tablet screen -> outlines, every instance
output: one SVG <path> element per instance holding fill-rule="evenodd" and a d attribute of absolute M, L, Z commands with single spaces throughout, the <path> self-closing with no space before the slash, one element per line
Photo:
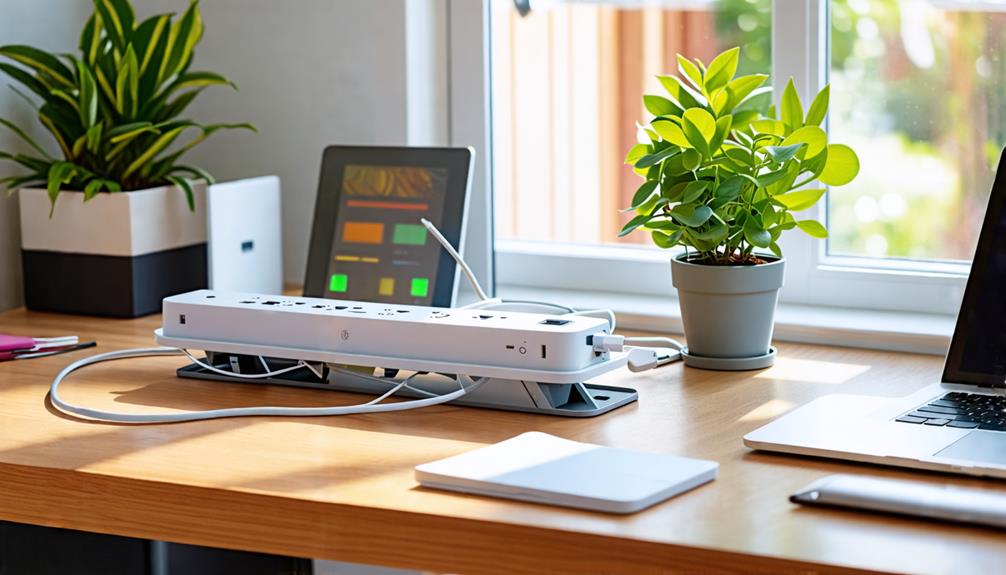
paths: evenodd
<path fill-rule="evenodd" d="M 430 220 L 453 247 L 464 253 L 463 239 L 474 152 L 468 148 L 438 148 L 334 145 L 324 149 L 304 284 L 305 296 L 357 301 L 451 307 L 457 294 L 459 271 L 454 261 L 422 224 L 421 217 Z"/>
<path fill-rule="evenodd" d="M 424 305 L 431 305 L 442 248 L 421 223 L 419 218 L 425 218 L 438 226 L 442 225 L 448 175 L 448 168 L 407 165 L 377 165 L 347 164 L 343 170 L 338 212 L 326 278 L 326 297 L 352 300 Z"/>

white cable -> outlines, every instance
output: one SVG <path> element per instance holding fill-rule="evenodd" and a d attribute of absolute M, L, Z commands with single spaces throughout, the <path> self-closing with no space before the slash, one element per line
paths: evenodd
<path fill-rule="evenodd" d="M 381 384 L 387 386 L 396 386 L 396 381 L 379 377 L 369 374 L 357 372 L 349 369 L 329 366 L 329 370 L 349 376 L 357 377 Z M 416 387 L 406 384 L 404 388 L 428 397 L 438 397 L 438 395 Z M 409 378 L 419 375 L 418 371 Z"/>
<path fill-rule="evenodd" d="M 205 363 L 193 355 L 185 349 L 179 349 L 180 352 L 189 358 L 192 362 L 209 371 L 228 376 L 243 379 L 262 379 L 272 377 L 283 374 L 306 367 L 303 361 L 298 361 L 297 365 L 274 371 L 258 374 L 245 374 L 227 370 L 220 369 L 210 364 Z M 262 363 L 267 369 L 268 366 L 263 359 Z"/>
<path fill-rule="evenodd" d="M 599 352 L 621 352 L 624 348 L 625 337 L 621 335 L 604 333 L 600 332 L 592 335 L 590 341 L 594 351 Z"/>
<path fill-rule="evenodd" d="M 663 344 L 671 346 L 675 350 L 680 351 L 686 346 L 674 339 L 666 337 L 624 337 L 624 343 L 626 344 L 644 347 L 661 347 L 659 346 L 646 345 L 649 344 Z"/>
<path fill-rule="evenodd" d="M 499 305 L 503 303 L 500 298 L 491 298 L 489 299 L 481 300 L 477 300 L 473 302 L 460 307 L 455 309 L 494 309 L 489 307 L 491 306 Z"/>
<path fill-rule="evenodd" d="M 677 351 L 681 351 L 685 346 L 674 339 L 666 337 L 626 337 L 615 334 L 598 333 L 591 336 L 593 348 L 596 351 L 603 352 L 607 351 L 614 352 L 620 352 L 627 348 L 636 347 L 658 347 L 669 346 Z"/>
<path fill-rule="evenodd" d="M 498 311 L 510 310 L 514 307 L 524 307 L 520 311 L 527 312 L 527 306 L 536 306 L 552 310 L 559 310 L 564 315 L 591 316 L 596 317 L 602 315 L 608 319 L 611 332 L 616 328 L 616 317 L 613 311 L 608 309 L 577 310 L 561 304 L 526 300 L 504 300 L 496 298 L 485 300 L 477 301 L 458 309 L 480 309 Z"/>
<path fill-rule="evenodd" d="M 324 377 L 319 371 L 305 361 L 299 360 L 297 365 L 282 369 L 259 374 L 243 374 L 217 368 L 200 360 L 185 349 L 179 350 L 194 363 L 205 369 L 225 376 L 246 379 L 261 379 L 273 377 L 299 369 L 306 368 L 319 378 Z M 329 367 L 332 371 L 362 378 L 377 382 L 392 387 L 396 391 L 403 387 L 424 395 L 428 397 L 438 397 L 437 395 L 411 386 L 408 382 L 419 373 L 408 376 L 404 382 L 404 386 L 397 386 L 397 381 L 390 381 L 367 374 L 341 368 Z M 263 356 L 257 356 L 260 362 L 265 368 L 270 369 Z"/>
<path fill-rule="evenodd" d="M 656 368 L 683 359 L 681 353 L 685 346 L 673 338 L 654 336 L 656 337 L 628 337 L 623 340 L 624 346 L 630 353 L 629 367 L 630 371 L 643 371 Z M 632 359 L 632 354 L 644 350 L 652 353 L 646 361 L 639 360 L 634 363 Z"/>
<path fill-rule="evenodd" d="M 431 398 L 413 400 L 387 404 L 370 403 L 347 406 L 323 407 L 277 407 L 273 406 L 217 409 L 202 411 L 187 411 L 157 414 L 144 414 L 113 412 L 83 407 L 64 401 L 58 393 L 58 387 L 69 374 L 81 368 L 105 361 L 141 357 L 187 355 L 183 350 L 162 347 L 121 350 L 96 355 L 73 362 L 57 374 L 50 387 L 50 400 L 54 407 L 65 413 L 90 419 L 124 423 L 165 423 L 204 420 L 231 417 L 260 416 L 329 416 L 400 411 L 432 406 L 449 402 L 473 392 L 486 382 L 488 378 L 473 380 L 464 374 L 456 376 L 460 389 L 453 392 Z M 469 382 L 467 387 L 462 380 Z M 408 377 L 403 383 L 408 384 Z"/>
<path fill-rule="evenodd" d="M 424 218 L 420 218 L 421 222 L 433 236 L 450 255 L 461 269 L 481 301 L 463 307 L 463 309 L 499 309 L 509 305 L 515 305 L 526 304 L 562 310 L 567 315 L 595 316 L 602 313 L 608 318 L 611 332 L 615 331 L 616 319 L 614 312 L 609 309 L 600 309 L 579 311 L 564 305 L 543 302 L 510 300 L 504 301 L 498 298 L 491 298 L 485 293 L 471 269 L 456 250 L 446 239 L 432 222 Z"/>
<path fill-rule="evenodd" d="M 456 250 L 445 238 L 432 222 L 424 218 L 420 218 L 421 222 L 431 234 L 451 256 L 460 267 L 480 300 L 486 300 L 490 299 L 479 283 L 471 269 L 464 261 Z"/>
<path fill-rule="evenodd" d="M 564 305 L 548 302 L 544 302 L 528 300 L 501 300 L 502 306 L 512 306 L 516 307 L 523 306 L 536 306 L 553 310 L 557 310 L 565 314 L 575 313 L 577 310 Z"/>
<path fill-rule="evenodd" d="M 565 315 L 590 316 L 595 317 L 600 314 L 604 314 L 607 318 L 609 320 L 610 330 L 613 333 L 616 327 L 616 317 L 614 313 L 611 309 L 595 309 L 591 310 L 574 311 Z"/>
<path fill-rule="evenodd" d="M 373 405 L 381 402 L 403 388 L 408 386 L 409 381 L 418 374 L 418 372 L 410 375 L 395 385 L 385 393 L 365 404 L 366 405 Z M 462 385 L 460 389 L 464 389 Z"/>
<path fill-rule="evenodd" d="M 616 352 L 629 351 L 628 366 L 631 372 L 640 372 L 659 367 L 681 359 L 681 351 L 684 346 L 675 340 L 665 337 L 625 337 L 620 335 L 603 333 L 598 333 L 591 336 L 593 350 L 599 352 Z"/>

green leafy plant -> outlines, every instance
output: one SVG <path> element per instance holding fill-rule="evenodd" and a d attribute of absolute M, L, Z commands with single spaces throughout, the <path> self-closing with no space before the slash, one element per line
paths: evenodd
<path fill-rule="evenodd" d="M 183 155 L 218 130 L 239 128 L 256 130 L 251 124 L 201 124 L 179 117 L 199 94 L 208 85 L 235 85 L 218 73 L 190 70 L 193 50 L 203 35 L 203 25 L 196 0 L 192 1 L 179 19 L 173 14 L 161 14 L 138 23 L 129 0 L 94 0 L 94 11 L 84 26 L 80 39 L 80 55 L 64 54 L 55 55 L 30 46 L 8 45 L 0 47 L 0 69 L 16 82 L 11 87 L 34 107 L 39 121 L 54 139 L 63 157 L 54 157 L 13 122 L 0 118 L 0 128 L 9 129 L 25 141 L 38 155 L 0 152 L 0 158 L 25 167 L 29 172 L 0 179 L 0 187 L 46 186 L 53 206 L 61 189 L 83 191 L 85 201 L 104 191 L 113 192 L 142 189 L 162 185 L 176 185 L 185 192 L 191 210 L 194 206 L 190 177 L 213 183 L 212 175 L 197 167 L 178 163 Z M 194 135 L 184 143 L 179 139 L 187 132 Z"/>
<path fill-rule="evenodd" d="M 637 214 L 621 229 L 620 237 L 639 229 L 649 230 L 655 245 L 668 249 L 679 245 L 696 252 L 688 261 L 718 265 L 757 264 L 766 260 L 754 250 L 760 248 L 782 258 L 778 240 L 782 232 L 796 228 L 818 239 L 828 236 L 824 225 L 813 219 L 798 219 L 792 214 L 815 205 L 825 192 L 824 187 L 805 187 L 816 181 L 833 187 L 850 183 L 859 172 L 859 159 L 849 146 L 831 143 L 821 126 L 829 105 L 829 87 L 817 94 L 806 113 L 791 79 L 783 92 L 777 118 L 770 87 L 764 86 L 768 76 L 757 74 L 735 77 L 740 49 L 734 48 L 719 54 L 707 67 L 699 60 L 690 61 L 678 54 L 679 76 L 659 76 L 667 95 L 644 95 L 644 106 L 655 118 L 647 125 L 639 127 L 645 141 L 632 147 L 625 160 L 645 179 L 633 197 L 629 210 Z"/>

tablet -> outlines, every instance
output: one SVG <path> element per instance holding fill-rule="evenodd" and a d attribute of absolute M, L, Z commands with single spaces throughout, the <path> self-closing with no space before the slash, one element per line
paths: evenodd
<path fill-rule="evenodd" d="M 475 152 L 469 148 L 439 148 L 331 146 L 324 150 L 312 231 L 304 292 L 304 296 L 390 303 L 451 307 L 456 299 L 459 276 L 457 265 L 420 222 L 421 217 L 430 220 L 462 255 L 472 163 Z"/>

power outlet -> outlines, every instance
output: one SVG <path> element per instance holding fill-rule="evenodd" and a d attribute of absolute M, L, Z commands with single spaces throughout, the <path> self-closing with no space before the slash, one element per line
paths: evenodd
<path fill-rule="evenodd" d="M 313 298 L 268 296 L 201 290 L 167 298 L 163 302 L 166 317 L 187 317 L 188 321 L 163 326 L 165 336 L 283 348 L 292 348 L 374 356 L 390 355 L 457 364 L 478 364 L 558 371 L 578 370 L 605 360 L 606 354 L 596 355 L 588 342 L 590 336 L 608 331 L 608 321 L 584 316 L 562 316 L 509 312 L 503 315 L 491 312 L 459 313 L 461 310 Z"/>

